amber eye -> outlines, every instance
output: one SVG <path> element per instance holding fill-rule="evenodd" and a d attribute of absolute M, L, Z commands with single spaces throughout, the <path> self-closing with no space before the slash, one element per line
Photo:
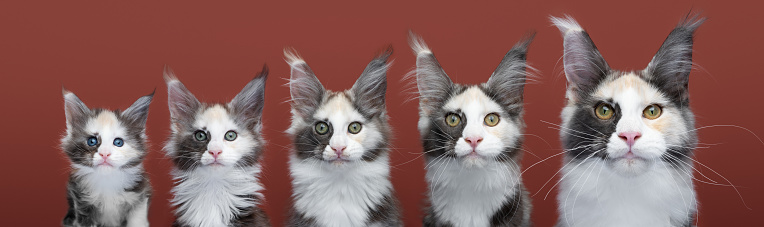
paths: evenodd
<path fill-rule="evenodd" d="M 327 133 L 329 129 L 328 124 L 324 122 L 320 122 L 315 125 L 315 130 L 317 134 L 323 135 Z"/>
<path fill-rule="evenodd" d="M 458 125 L 460 123 L 461 119 L 459 115 L 452 113 L 446 116 L 445 120 L 448 126 L 454 127 Z"/>
<path fill-rule="evenodd" d="M 486 125 L 492 127 L 497 125 L 499 123 L 500 119 L 498 115 L 494 113 L 490 113 L 492 114 L 488 114 L 484 119 L 485 126 Z"/>
<path fill-rule="evenodd" d="M 356 134 L 360 132 L 362 128 L 362 127 L 361 123 L 357 122 L 352 122 L 348 127 L 348 131 L 353 134 Z"/>
<path fill-rule="evenodd" d="M 643 112 L 643 116 L 648 119 L 652 120 L 656 119 L 661 116 L 662 112 L 662 108 L 659 106 L 654 104 L 645 108 Z"/>
<path fill-rule="evenodd" d="M 603 120 L 606 120 L 612 118 L 614 114 L 614 110 L 612 106 L 608 104 L 604 103 L 600 103 L 595 109 L 595 115 L 599 118 Z"/>

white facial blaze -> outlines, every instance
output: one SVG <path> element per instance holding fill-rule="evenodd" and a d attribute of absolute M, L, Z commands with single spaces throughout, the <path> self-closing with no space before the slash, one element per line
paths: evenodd
<path fill-rule="evenodd" d="M 202 112 L 194 124 L 194 127 L 206 131 L 209 142 L 207 145 L 207 150 L 202 154 L 201 161 L 202 165 L 208 165 L 216 162 L 225 166 L 232 167 L 243 156 L 248 153 L 254 152 L 253 148 L 257 145 L 251 134 L 246 130 L 241 129 L 234 121 L 226 109 L 219 105 L 216 105 Z M 225 139 L 225 134 L 230 131 L 234 131 L 237 135 L 235 140 L 229 141 Z M 212 153 L 220 152 L 216 160 Z"/>
<path fill-rule="evenodd" d="M 376 125 L 369 122 L 356 110 L 351 102 L 343 95 L 336 95 L 330 99 L 318 109 L 314 115 L 315 119 L 326 119 L 328 124 L 332 127 L 333 133 L 330 138 L 329 145 L 324 148 L 323 157 L 326 160 L 334 160 L 338 158 L 336 150 L 342 148 L 340 158 L 346 160 L 352 161 L 361 159 L 366 149 L 373 147 L 382 137 Z M 361 124 L 361 130 L 355 134 L 349 132 L 348 127 L 352 122 L 357 122 Z"/>
<path fill-rule="evenodd" d="M 103 162 L 109 163 L 112 167 L 117 168 L 125 164 L 140 155 L 140 151 L 136 150 L 132 141 L 127 138 L 127 129 L 119 121 L 116 115 L 110 111 L 104 111 L 94 118 L 89 120 L 85 128 L 86 132 L 91 135 L 98 135 L 101 143 L 97 150 L 97 152 L 93 154 L 93 165 L 97 168 L 111 168 Z M 114 140 L 118 138 L 124 140 L 122 148 L 114 145 Z M 81 143 L 86 143 L 86 140 Z"/>
<path fill-rule="evenodd" d="M 513 122 L 502 115 L 503 111 L 500 105 L 495 102 L 488 97 L 477 87 L 471 87 L 448 101 L 444 108 L 449 111 L 456 112 L 460 111 L 465 115 L 461 120 L 461 124 L 465 124 L 461 137 L 456 141 L 455 152 L 460 157 L 470 154 L 473 150 L 471 143 L 466 140 L 481 140 L 474 150 L 479 156 L 491 158 L 495 157 L 501 153 L 507 147 L 515 146 L 513 143 L 519 135 L 519 128 Z M 492 113 L 497 114 L 500 118 L 499 123 L 494 126 L 489 126 L 485 124 L 485 117 Z"/>

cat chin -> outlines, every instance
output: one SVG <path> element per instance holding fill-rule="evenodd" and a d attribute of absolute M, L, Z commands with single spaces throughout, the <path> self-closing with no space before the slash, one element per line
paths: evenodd
<path fill-rule="evenodd" d="M 652 160 L 639 157 L 620 157 L 618 158 L 607 159 L 608 165 L 612 170 L 619 175 L 626 177 L 634 177 L 639 176 L 647 172 L 654 163 L 654 161 Z"/>

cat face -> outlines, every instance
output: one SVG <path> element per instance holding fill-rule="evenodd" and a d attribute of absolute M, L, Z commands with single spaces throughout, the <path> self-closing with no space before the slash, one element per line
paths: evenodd
<path fill-rule="evenodd" d="M 617 173 L 628 176 L 638 175 L 647 171 L 657 162 L 667 162 L 674 166 L 685 165 L 697 140 L 694 130 L 694 118 L 689 106 L 688 81 L 692 63 L 691 57 L 693 32 L 704 20 L 697 18 L 688 18 L 673 30 L 646 69 L 636 72 L 623 72 L 611 70 L 587 34 L 573 19 L 569 18 L 551 18 L 563 34 L 565 51 L 564 60 L 565 74 L 569 83 L 567 94 L 568 102 L 562 113 L 563 122 L 561 137 L 569 159 L 580 160 L 597 160 L 604 161 Z"/>
<path fill-rule="evenodd" d="M 186 171 L 199 168 L 212 169 L 228 169 L 240 166 L 251 166 L 256 164 L 265 142 L 260 133 L 262 125 L 261 118 L 264 102 L 264 90 L 267 77 L 267 67 L 264 68 L 260 75 L 251 80 L 235 98 L 227 104 L 205 104 L 198 101 L 175 76 L 169 68 L 165 68 L 165 78 L 167 82 L 172 133 L 170 140 L 165 148 L 178 169 Z"/>
<path fill-rule="evenodd" d="M 338 165 L 349 162 L 368 161 L 373 161 L 387 149 L 387 143 L 390 132 L 385 107 L 386 73 L 389 66 L 387 60 L 392 52 L 388 51 L 371 61 L 351 89 L 340 92 L 327 91 L 306 63 L 298 56 L 291 51 L 285 52 L 287 62 L 291 67 L 290 89 L 292 100 L 292 124 L 287 133 L 293 136 L 297 157 L 301 159 L 315 159 Z"/>
<path fill-rule="evenodd" d="M 462 85 L 453 83 L 443 70 L 432 53 L 421 39 L 412 34 L 411 45 L 417 56 L 416 77 L 420 103 L 420 118 L 418 127 L 423 141 L 425 152 L 429 159 L 446 158 L 461 159 L 466 166 L 481 166 L 488 161 L 512 161 L 519 153 L 524 125 L 522 118 L 523 106 L 523 92 L 526 76 L 526 52 L 532 38 L 520 42 L 509 51 L 486 83 L 478 85 Z"/>
<path fill-rule="evenodd" d="M 98 171 L 107 171 L 116 169 L 133 167 L 140 164 L 146 154 L 146 146 L 145 125 L 147 118 L 148 110 L 153 94 L 142 97 L 124 111 L 117 110 L 113 111 L 102 109 L 89 109 L 74 93 L 64 90 L 65 109 L 67 130 L 66 135 L 62 140 L 62 148 L 76 168 L 92 168 Z"/>

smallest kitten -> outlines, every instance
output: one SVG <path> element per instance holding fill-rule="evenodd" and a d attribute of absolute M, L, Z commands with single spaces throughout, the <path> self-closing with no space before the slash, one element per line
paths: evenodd
<path fill-rule="evenodd" d="M 124 111 L 99 109 L 90 109 L 73 93 L 63 89 L 67 130 L 62 142 L 61 147 L 70 160 L 72 168 L 67 188 L 67 197 L 69 209 L 63 221 L 63 226 L 148 226 L 148 206 L 151 193 L 151 187 L 142 163 L 146 153 L 146 142 L 145 127 L 149 106 L 154 93 L 142 97 Z"/>

